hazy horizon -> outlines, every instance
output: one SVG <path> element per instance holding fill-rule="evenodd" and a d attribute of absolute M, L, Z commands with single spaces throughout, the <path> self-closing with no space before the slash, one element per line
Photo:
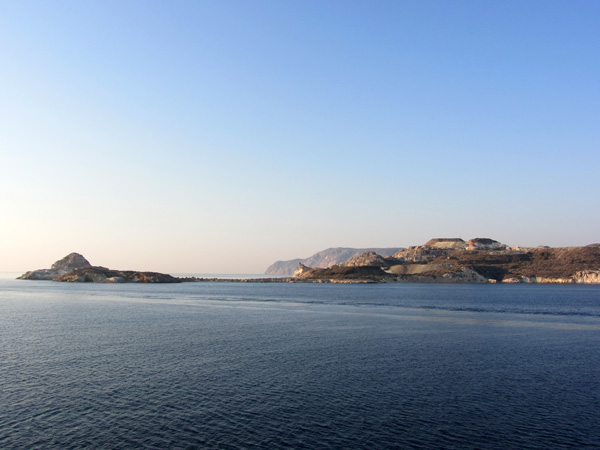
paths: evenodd
<path fill-rule="evenodd" d="M 81 253 L 95 266 L 176 273 L 261 273 L 274 261 L 308 257 L 328 247 L 409 247 L 437 237 L 489 237 L 511 246 L 579 246 L 600 242 L 600 210 L 598 206 L 600 150 L 600 26 L 600 3 L 592 1 L 323 2 L 229 1 L 120 2 L 24 1 L 0 3 L 1 78 L 0 187 L 0 272 L 20 272 L 47 267 L 71 252 Z"/>

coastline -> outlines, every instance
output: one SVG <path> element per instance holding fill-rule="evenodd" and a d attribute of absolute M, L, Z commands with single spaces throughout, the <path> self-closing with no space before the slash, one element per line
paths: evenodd
<path fill-rule="evenodd" d="M 49 269 L 40 269 L 27 272 L 16 278 L 22 280 L 40 280 L 64 282 L 123 283 L 172 283 L 195 282 L 244 283 L 321 283 L 344 284 L 400 283 L 522 284 L 600 284 L 600 246 L 594 244 L 585 247 L 549 248 L 536 248 L 532 249 L 510 248 L 493 240 L 480 238 L 466 242 L 459 238 L 443 239 L 431 239 L 424 246 L 410 247 L 390 257 L 383 257 L 373 252 L 366 252 L 339 264 L 334 264 L 327 267 L 309 267 L 300 262 L 291 276 L 247 274 L 181 274 L 173 275 L 157 272 L 110 269 L 106 267 L 93 265 L 79 253 L 72 253 L 57 261 Z"/>

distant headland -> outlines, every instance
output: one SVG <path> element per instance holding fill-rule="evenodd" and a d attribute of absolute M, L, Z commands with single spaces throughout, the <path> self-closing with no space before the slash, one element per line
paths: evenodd
<path fill-rule="evenodd" d="M 508 246 L 490 238 L 477 238 L 466 241 L 460 238 L 437 238 L 430 240 L 424 244 L 402 249 L 390 256 L 386 256 L 370 251 L 359 254 L 341 263 L 312 268 L 300 262 L 293 274 L 294 278 L 306 280 L 329 280 L 333 282 L 349 282 L 356 280 L 379 282 L 470 283 L 565 283 L 600 284 L 600 244 L 593 244 L 582 247 L 570 247 L 552 248 L 543 246 L 537 247 L 528 247 Z"/>
<path fill-rule="evenodd" d="M 215 281 L 223 282 L 272 283 L 379 283 L 402 282 L 443 283 L 545 283 L 600 284 L 600 243 L 581 247 L 528 247 L 508 246 L 490 238 L 477 238 L 466 241 L 460 238 L 435 238 L 422 245 L 400 248 L 368 249 L 334 248 L 324 250 L 308 258 L 276 262 L 267 269 L 266 275 L 292 275 L 286 276 L 240 279 L 186 277 L 182 278 L 160 273 L 126 270 L 115 270 L 93 265 L 79 253 L 72 253 L 57 261 L 48 269 L 41 269 L 27 272 L 18 278 L 25 280 L 48 280 L 64 282 L 127 283 L 170 283 Z"/>
<path fill-rule="evenodd" d="M 309 267 L 330 267 L 334 265 L 338 265 L 358 255 L 368 252 L 374 252 L 383 256 L 390 256 L 404 249 L 400 247 L 388 248 L 355 248 L 337 247 L 335 248 L 329 248 L 316 253 L 310 257 L 302 259 L 298 258 L 286 261 L 277 261 L 268 267 L 265 272 L 265 275 L 287 276 L 292 276 L 294 272 L 297 268 L 299 263 Z"/>

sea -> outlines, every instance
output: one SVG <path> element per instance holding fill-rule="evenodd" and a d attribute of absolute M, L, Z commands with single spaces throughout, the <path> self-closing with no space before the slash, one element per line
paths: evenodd
<path fill-rule="evenodd" d="M 537 449 L 600 449 L 600 286 L 563 285 L 373 284 L 362 285 L 206 282 L 175 284 L 79 284 L 0 279 L 0 449 L 25 449 Z"/>

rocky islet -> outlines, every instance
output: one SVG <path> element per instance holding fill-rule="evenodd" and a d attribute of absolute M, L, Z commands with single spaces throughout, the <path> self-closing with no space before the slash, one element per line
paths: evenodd
<path fill-rule="evenodd" d="M 87 259 L 78 253 L 72 253 L 53 263 L 50 269 L 40 269 L 27 272 L 17 278 L 24 280 L 47 280 L 65 282 L 140 283 L 175 283 L 182 282 L 183 280 L 167 274 L 152 272 L 112 270 L 101 266 L 92 266 Z"/>

